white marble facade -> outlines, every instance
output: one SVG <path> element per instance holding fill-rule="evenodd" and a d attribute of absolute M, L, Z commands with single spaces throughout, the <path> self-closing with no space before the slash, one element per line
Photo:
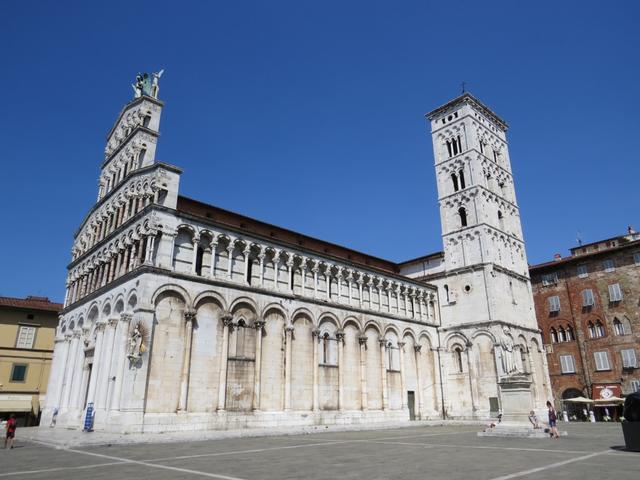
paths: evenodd
<path fill-rule="evenodd" d="M 421 259 L 400 265 L 312 239 L 178 196 L 181 169 L 154 160 L 163 102 L 144 94 L 126 105 L 109 135 L 99 183 L 98 199 L 76 232 L 67 282 L 67 292 L 58 330 L 47 398 L 41 422 L 47 425 L 56 411 L 58 427 L 82 428 L 88 404 L 95 408 L 94 429 L 118 432 L 147 432 L 244 427 L 376 422 L 414 419 L 485 418 L 500 400 L 499 381 L 512 374 L 527 375 L 532 379 L 532 397 L 537 405 L 547 397 L 548 379 L 538 331 L 526 312 L 531 300 L 520 228 L 511 182 L 508 236 L 498 238 L 498 245 L 513 245 L 513 264 L 504 263 L 510 247 L 503 247 L 500 261 L 456 263 L 448 259 L 459 254 L 448 246 L 447 213 L 442 205 L 446 255 L 428 263 Z M 458 286 L 443 300 L 443 283 L 459 265 L 473 278 L 473 303 L 452 300 Z M 515 289 L 519 307 L 510 298 L 485 295 L 488 263 L 500 283 L 521 279 Z M 473 108 L 462 96 L 455 105 Z M 476 233 L 479 237 L 491 237 L 496 232 Z M 493 308 L 500 316 L 483 314 Z M 433 284 L 423 281 L 431 275 Z"/>

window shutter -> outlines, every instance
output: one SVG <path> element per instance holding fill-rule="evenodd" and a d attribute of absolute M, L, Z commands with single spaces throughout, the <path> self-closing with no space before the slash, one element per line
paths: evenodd
<path fill-rule="evenodd" d="M 552 296 L 548 298 L 549 308 L 549 312 L 559 312 L 560 310 L 560 301 L 558 296 Z"/>
<path fill-rule="evenodd" d="M 36 328 L 34 327 L 21 325 L 19 328 L 18 338 L 16 344 L 16 348 L 33 348 L 33 345 L 35 337 Z"/>
<path fill-rule="evenodd" d="M 620 285 L 616 283 L 617 284 L 612 284 L 608 286 L 609 292 L 609 296 L 610 302 L 617 302 L 622 300 L 622 293 L 620 287 Z"/>
<path fill-rule="evenodd" d="M 573 359 L 574 358 L 570 355 L 560 355 L 561 369 L 562 373 L 574 373 L 575 371 L 575 367 Z"/>
<path fill-rule="evenodd" d="M 608 356 L 606 351 L 603 351 L 599 352 L 595 352 L 594 354 L 596 365 L 596 370 L 609 370 L 610 368 L 609 363 Z"/>
<path fill-rule="evenodd" d="M 583 302 L 583 306 L 593 306 L 595 302 L 594 303 L 594 298 L 593 291 L 590 289 L 586 289 L 582 291 Z"/>
<path fill-rule="evenodd" d="M 623 368 L 636 368 L 637 364 L 636 355 L 634 349 L 626 349 L 621 351 L 622 358 L 623 364 Z"/>

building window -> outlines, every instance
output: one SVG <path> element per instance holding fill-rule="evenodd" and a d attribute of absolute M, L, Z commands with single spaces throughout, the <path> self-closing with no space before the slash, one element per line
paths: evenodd
<path fill-rule="evenodd" d="M 582 306 L 585 307 L 590 307 L 594 305 L 595 303 L 593 292 L 591 289 L 586 289 L 582 291 Z"/>
<path fill-rule="evenodd" d="M 590 339 L 591 338 L 596 338 L 596 333 L 594 324 L 590 321 L 588 324 L 588 330 Z"/>
<path fill-rule="evenodd" d="M 623 368 L 636 368 L 637 366 L 636 354 L 634 349 L 624 349 L 620 351 L 622 359 Z"/>
<path fill-rule="evenodd" d="M 586 264 L 582 264 L 584 265 L 579 265 L 577 268 L 577 273 L 579 278 L 584 278 L 588 277 L 588 268 Z"/>
<path fill-rule="evenodd" d="M 560 355 L 561 371 L 564 374 L 575 373 L 575 366 L 574 359 L 572 355 Z"/>
<path fill-rule="evenodd" d="M 615 264 L 613 259 L 608 259 L 603 262 L 603 268 L 605 272 L 611 272 L 615 271 Z"/>
<path fill-rule="evenodd" d="M 459 172 L 460 188 L 462 189 L 466 188 L 464 173 L 464 170 L 460 168 Z"/>
<path fill-rule="evenodd" d="M 446 142 L 449 157 L 451 157 L 460 153 L 461 153 L 461 142 L 460 137 L 459 135 Z"/>
<path fill-rule="evenodd" d="M 631 388 L 632 392 L 640 392 L 640 380 L 632 380 L 631 383 Z"/>
<path fill-rule="evenodd" d="M 462 349 L 460 347 L 456 347 L 454 351 L 454 357 L 457 369 L 457 373 L 463 373 L 463 372 Z"/>
<path fill-rule="evenodd" d="M 598 320 L 596 323 L 595 327 L 596 337 L 599 338 L 604 337 L 605 335 L 603 324 Z"/>
<path fill-rule="evenodd" d="M 614 330 L 615 334 L 620 336 L 625 335 L 629 335 L 631 334 L 631 330 L 629 322 L 625 320 L 620 320 L 616 317 L 615 316 L 613 322 Z"/>
<path fill-rule="evenodd" d="M 558 334 L 559 343 L 560 342 L 566 342 L 567 340 L 565 331 L 563 327 L 559 327 Z"/>
<path fill-rule="evenodd" d="M 573 330 L 571 326 L 568 326 L 566 332 L 567 337 L 567 341 L 571 341 L 575 340 L 575 336 Z"/>
<path fill-rule="evenodd" d="M 32 326 L 20 325 L 19 328 L 16 343 L 16 348 L 20 348 L 29 349 L 33 348 L 34 341 L 36 332 L 36 327 Z"/>
<path fill-rule="evenodd" d="M 640 266 L 640 252 L 636 252 L 638 253 L 634 253 L 633 257 L 634 259 L 634 263 L 636 266 Z"/>
<path fill-rule="evenodd" d="M 451 177 L 452 181 L 454 190 L 454 192 L 457 192 L 459 189 L 458 179 L 456 174 L 452 172 Z"/>
<path fill-rule="evenodd" d="M 326 331 L 322 337 L 322 364 L 328 365 L 338 366 L 337 357 L 337 338 L 331 338 L 329 333 Z"/>
<path fill-rule="evenodd" d="M 550 331 L 550 335 L 552 343 L 558 343 L 558 335 L 556 330 L 552 327 Z"/>
<path fill-rule="evenodd" d="M 601 371 L 610 370 L 610 365 L 607 351 L 597 351 L 599 352 L 594 352 L 594 356 L 596 365 L 596 370 Z"/>
<path fill-rule="evenodd" d="M 559 296 L 552 296 L 548 298 L 549 310 L 550 313 L 556 313 L 560 311 L 560 303 Z"/>
<path fill-rule="evenodd" d="M 619 284 L 617 282 L 616 284 L 612 284 L 608 286 L 609 294 L 609 298 L 610 302 L 617 302 L 621 301 L 623 297 L 621 289 Z"/>
<path fill-rule="evenodd" d="M 400 371 L 399 360 L 400 352 L 399 347 L 393 345 L 390 341 L 387 345 L 387 355 L 388 371 Z"/>
<path fill-rule="evenodd" d="M 13 364 L 11 373 L 10 382 L 25 382 L 26 378 L 27 368 L 27 364 Z"/>
<path fill-rule="evenodd" d="M 554 285 L 558 283 L 558 277 L 557 273 L 549 273 L 551 274 L 546 274 L 542 275 L 541 280 L 542 278 L 542 285 L 545 286 Z"/>
<path fill-rule="evenodd" d="M 466 227 L 467 225 L 467 213 L 465 208 L 464 207 L 460 207 L 458 210 L 458 215 L 459 213 L 460 219 L 461 227 Z"/>

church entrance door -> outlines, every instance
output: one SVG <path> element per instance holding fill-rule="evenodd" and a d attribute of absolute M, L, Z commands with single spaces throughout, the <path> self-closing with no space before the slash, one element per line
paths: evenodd
<path fill-rule="evenodd" d="M 409 391 L 407 392 L 408 398 L 408 405 L 410 420 L 413 421 L 415 420 L 415 392 L 413 391 Z"/>

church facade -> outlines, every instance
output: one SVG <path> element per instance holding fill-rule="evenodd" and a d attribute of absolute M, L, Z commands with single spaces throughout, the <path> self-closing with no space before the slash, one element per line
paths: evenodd
<path fill-rule="evenodd" d="M 381 422 L 440 418 L 481 419 L 501 411 L 515 414 L 541 407 L 550 397 L 548 375 L 535 316 L 505 134 L 507 125 L 469 93 L 430 113 L 445 252 L 399 264 L 316 239 L 179 195 L 181 169 L 155 160 L 163 104 L 158 98 L 158 74 L 137 79 L 135 99 L 125 106 L 108 135 L 97 200 L 75 234 L 64 306 L 58 328 L 43 424 L 82 429 L 89 409 L 95 430 L 119 432 L 159 432 L 183 430 Z"/>

